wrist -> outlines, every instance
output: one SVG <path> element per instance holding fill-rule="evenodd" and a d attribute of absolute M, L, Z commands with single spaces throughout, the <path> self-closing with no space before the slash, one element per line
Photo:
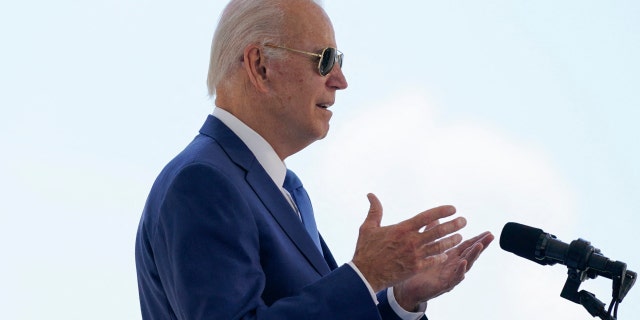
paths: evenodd
<path fill-rule="evenodd" d="M 354 258 L 349 264 L 351 265 L 372 290 L 373 292 L 377 292 L 386 288 L 386 286 L 373 276 L 372 277 L 371 272 L 368 267 L 368 264 L 359 262 Z"/>
<path fill-rule="evenodd" d="M 414 299 L 410 299 L 406 296 L 406 292 L 399 287 L 393 287 L 389 289 L 394 291 L 392 292 L 395 299 L 399 306 L 408 312 L 419 312 L 421 308 L 421 301 L 417 301 Z"/>
<path fill-rule="evenodd" d="M 373 289 L 368 281 L 364 276 L 359 269 L 352 260 L 351 262 L 347 263 L 356 273 L 360 278 L 367 288 L 372 298 L 372 299 L 377 306 L 378 303 L 376 293 Z"/>

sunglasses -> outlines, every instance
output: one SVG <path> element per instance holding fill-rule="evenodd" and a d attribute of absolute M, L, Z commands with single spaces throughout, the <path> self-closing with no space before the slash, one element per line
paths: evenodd
<path fill-rule="evenodd" d="M 298 53 L 304 54 L 315 57 L 319 58 L 317 69 L 321 76 L 325 76 L 330 73 L 336 63 L 342 68 L 343 57 L 343 53 L 335 48 L 330 47 L 324 48 L 320 54 L 304 51 L 294 49 L 276 45 L 266 44 L 267 47 L 283 49 Z"/>

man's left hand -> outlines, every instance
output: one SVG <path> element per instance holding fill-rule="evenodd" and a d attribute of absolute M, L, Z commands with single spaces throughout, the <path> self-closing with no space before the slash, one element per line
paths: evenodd
<path fill-rule="evenodd" d="M 408 311 L 415 311 L 420 303 L 430 300 L 442 294 L 450 291 L 464 279 L 466 273 L 472 266 L 487 246 L 493 241 L 494 236 L 488 231 L 466 241 L 447 251 L 447 259 L 442 263 L 434 265 L 423 272 L 417 274 L 394 287 L 394 296 L 401 307 Z"/>

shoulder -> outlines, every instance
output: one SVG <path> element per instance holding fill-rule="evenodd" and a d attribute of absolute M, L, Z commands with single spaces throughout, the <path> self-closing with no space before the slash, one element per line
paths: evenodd
<path fill-rule="evenodd" d="M 204 174 L 212 176 L 226 177 L 233 180 L 235 176 L 241 175 L 243 170 L 235 164 L 216 139 L 205 135 L 198 134 L 189 145 L 178 154 L 163 168 L 154 184 L 154 189 L 157 185 L 164 186 L 170 185 L 176 179 L 184 175 Z"/>
<path fill-rule="evenodd" d="M 216 140 L 204 135 L 198 135 L 192 142 L 166 165 L 157 177 L 152 186 L 147 199 L 143 215 L 145 219 L 156 220 L 161 213 L 169 207 L 177 206 L 171 211 L 188 209 L 192 205 L 218 205 L 223 204 L 225 199 L 236 198 L 241 199 L 240 195 L 243 193 L 245 171 L 230 159 Z"/>

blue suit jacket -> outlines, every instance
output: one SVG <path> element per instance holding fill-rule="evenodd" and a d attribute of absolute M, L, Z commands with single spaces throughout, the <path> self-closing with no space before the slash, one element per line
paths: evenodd
<path fill-rule="evenodd" d="M 348 265 L 338 266 L 322 239 L 324 257 L 320 254 L 290 205 L 247 147 L 231 130 L 215 117 L 209 116 L 195 139 L 164 168 L 153 185 L 142 215 L 136 238 L 136 262 L 141 308 L 143 319 L 398 319 L 389 306 L 384 291 L 378 295 L 380 303 L 377 307 L 372 301 L 369 291 L 354 270 Z"/>

